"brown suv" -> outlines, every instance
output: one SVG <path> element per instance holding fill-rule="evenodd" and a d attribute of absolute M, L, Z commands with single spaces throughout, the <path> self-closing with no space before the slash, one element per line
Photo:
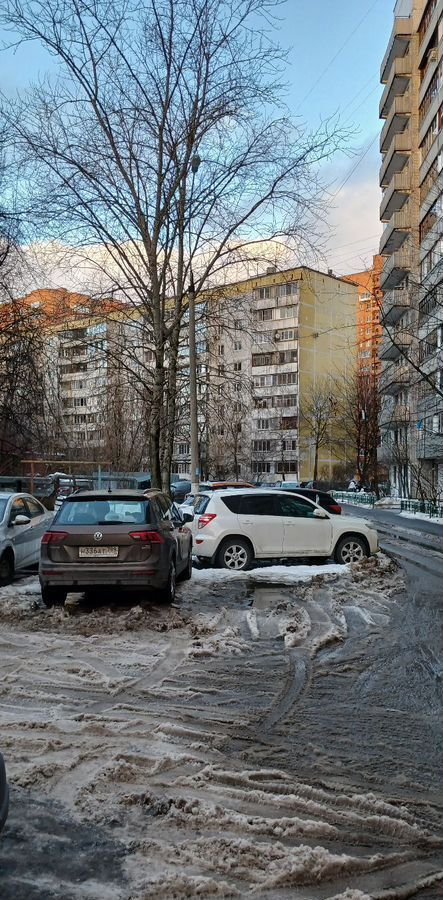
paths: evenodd
<path fill-rule="evenodd" d="M 192 514 L 182 514 L 166 495 L 156 490 L 140 491 L 117 490 L 79 492 L 68 497 L 42 538 L 39 574 L 43 602 L 47 606 L 64 602 L 69 591 L 85 591 L 108 587 L 135 590 L 155 589 L 157 598 L 171 603 L 175 595 L 176 575 L 188 580 L 192 573 L 192 535 L 185 523 L 193 518 Z"/>

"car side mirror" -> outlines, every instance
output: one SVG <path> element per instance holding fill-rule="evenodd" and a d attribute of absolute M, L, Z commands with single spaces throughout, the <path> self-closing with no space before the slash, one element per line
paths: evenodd
<path fill-rule="evenodd" d="M 327 513 L 322 510 L 318 508 L 314 510 L 314 517 L 321 519 L 327 519 L 328 517 Z"/>
<path fill-rule="evenodd" d="M 194 514 L 191 512 L 182 511 L 182 519 L 184 523 L 189 523 L 193 521 L 194 519 Z"/>
<path fill-rule="evenodd" d="M 14 526 L 17 525 L 25 525 L 30 524 L 31 519 L 27 516 L 22 514 L 18 514 L 15 518 L 16 519 L 12 520 L 10 524 Z"/>

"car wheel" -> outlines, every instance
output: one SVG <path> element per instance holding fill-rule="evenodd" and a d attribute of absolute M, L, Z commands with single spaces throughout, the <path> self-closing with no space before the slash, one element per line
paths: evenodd
<path fill-rule="evenodd" d="M 61 588 L 48 587 L 41 585 L 41 595 L 43 604 L 48 608 L 52 607 L 55 605 L 63 605 L 66 599 L 67 594 L 67 590 L 59 589 Z"/>
<path fill-rule="evenodd" d="M 180 575 L 178 580 L 184 581 L 186 580 L 190 580 L 192 576 L 193 561 L 192 556 L 192 547 L 190 549 L 186 566 Z"/>
<path fill-rule="evenodd" d="M 246 569 L 250 564 L 253 558 L 253 555 L 249 544 L 241 539 L 236 538 L 224 540 L 217 554 L 217 565 L 222 568 L 225 568 L 232 571 L 241 571 Z"/>
<path fill-rule="evenodd" d="M 165 587 L 158 592 L 158 598 L 160 602 L 171 604 L 175 600 L 176 585 L 176 569 L 175 560 L 171 559 L 169 568 L 168 579 Z"/>
<path fill-rule="evenodd" d="M 369 555 L 367 546 L 363 539 L 356 535 L 350 535 L 342 538 L 337 544 L 334 554 L 334 558 L 337 563 L 347 564 L 360 562 L 361 560 Z"/>
<path fill-rule="evenodd" d="M 10 553 L 5 552 L 0 559 L 0 586 L 4 586 L 8 584 L 13 580 L 14 574 L 14 562 L 13 558 Z"/>

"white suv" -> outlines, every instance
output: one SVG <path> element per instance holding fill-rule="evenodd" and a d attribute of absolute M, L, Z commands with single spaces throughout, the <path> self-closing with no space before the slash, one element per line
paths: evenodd
<path fill-rule="evenodd" d="M 253 559 L 303 557 L 309 557 L 324 560 L 332 556 L 338 564 L 356 562 L 379 550 L 377 532 L 363 520 L 348 516 L 329 515 L 326 511 L 305 497 L 273 490 L 225 490 L 199 494 L 196 499 L 192 526 L 195 552 L 198 557 L 221 567 L 233 570 L 246 569 Z"/>

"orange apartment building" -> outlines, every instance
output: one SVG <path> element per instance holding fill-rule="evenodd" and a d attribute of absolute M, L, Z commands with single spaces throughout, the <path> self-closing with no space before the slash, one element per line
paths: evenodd
<path fill-rule="evenodd" d="M 358 288 L 357 315 L 357 358 L 358 372 L 362 375 L 370 375 L 378 380 L 381 371 L 380 350 L 383 330 L 381 322 L 381 304 L 383 295 L 380 286 L 380 276 L 383 265 L 383 257 L 376 255 L 373 259 L 373 265 L 370 269 L 342 277 L 346 280 L 355 283 Z"/>

